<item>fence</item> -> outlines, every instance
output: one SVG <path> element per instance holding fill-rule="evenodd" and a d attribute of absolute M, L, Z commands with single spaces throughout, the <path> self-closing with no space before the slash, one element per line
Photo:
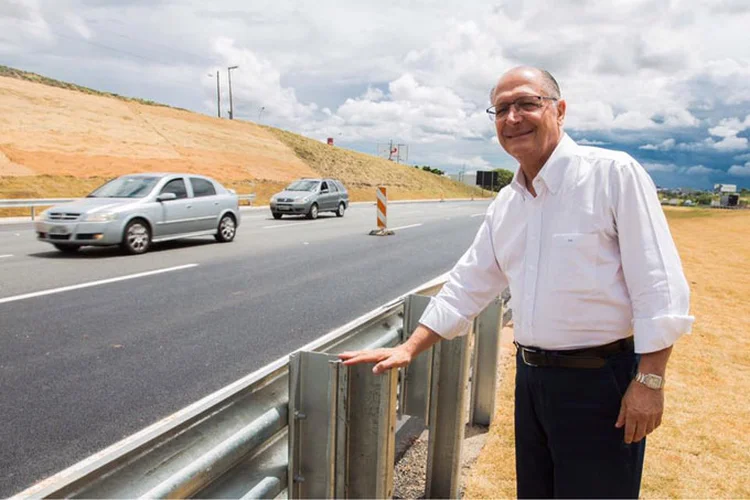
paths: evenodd
<path fill-rule="evenodd" d="M 36 216 L 36 208 L 41 207 L 47 207 L 60 204 L 73 202 L 81 200 L 81 198 L 51 198 L 49 199 L 0 199 L 0 209 L 5 208 L 30 208 L 31 218 L 33 221 Z M 242 195 L 237 195 L 240 202 L 244 201 L 251 206 L 256 197 L 256 194 L 244 194 Z"/>
<path fill-rule="evenodd" d="M 367 365 L 344 367 L 334 354 L 346 350 L 398 345 L 412 331 L 432 295 L 442 286 L 442 277 L 354 321 L 163 420 L 18 494 L 22 497 L 117 498 L 121 497 L 274 498 L 285 491 L 288 498 L 335 497 L 392 497 L 396 424 L 410 417 L 423 418 L 429 429 L 427 497 L 455 497 L 458 490 L 461 442 L 467 417 L 464 403 L 469 403 L 468 421 L 488 425 L 493 415 L 500 326 L 509 320 L 509 311 L 502 310 L 508 297 L 496 299 L 477 319 L 471 335 L 440 343 L 420 355 L 407 369 L 375 377 Z M 471 391 L 465 390 L 472 372 Z M 472 344 L 474 353 L 472 367 L 470 348 Z"/>

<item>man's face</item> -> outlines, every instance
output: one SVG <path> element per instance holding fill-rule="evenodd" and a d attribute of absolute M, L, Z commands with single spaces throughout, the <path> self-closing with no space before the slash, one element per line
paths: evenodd
<path fill-rule="evenodd" d="M 511 106 L 506 115 L 501 117 L 495 121 L 497 136 L 500 143 L 507 152 L 521 163 L 536 162 L 541 159 L 546 160 L 559 142 L 562 133 L 561 129 L 565 112 L 565 101 L 541 100 L 541 107 L 530 111 L 518 106 Z M 543 76 L 532 68 L 508 71 L 499 81 L 493 95 L 493 105 L 498 108 L 511 103 L 524 96 L 551 96 L 545 90 Z"/>

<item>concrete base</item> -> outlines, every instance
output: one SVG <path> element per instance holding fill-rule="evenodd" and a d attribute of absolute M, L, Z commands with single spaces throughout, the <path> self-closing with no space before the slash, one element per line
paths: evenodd
<path fill-rule="evenodd" d="M 383 236 L 394 235 L 394 231 L 386 229 L 375 229 L 370 232 L 369 235 L 379 236 Z"/>

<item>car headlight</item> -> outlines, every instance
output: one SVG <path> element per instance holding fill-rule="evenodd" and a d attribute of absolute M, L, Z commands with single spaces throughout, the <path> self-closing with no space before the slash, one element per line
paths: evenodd
<path fill-rule="evenodd" d="M 312 197 L 313 196 L 306 196 L 308 197 L 301 198 L 297 201 L 304 203 L 308 202 Z"/>
<path fill-rule="evenodd" d="M 50 209 L 46 209 L 39 214 L 39 218 L 42 220 L 48 220 Z"/>
<path fill-rule="evenodd" d="M 117 218 L 117 214 L 112 212 L 103 212 L 99 213 L 95 213 L 87 215 L 86 221 L 93 222 L 107 222 L 115 220 Z"/>

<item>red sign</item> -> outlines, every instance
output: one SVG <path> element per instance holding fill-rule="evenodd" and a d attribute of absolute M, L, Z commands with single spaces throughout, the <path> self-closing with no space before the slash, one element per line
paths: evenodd
<path fill-rule="evenodd" d="M 334 143 L 334 139 L 331 137 L 330 136 L 327 140 L 327 144 L 332 146 Z"/>

